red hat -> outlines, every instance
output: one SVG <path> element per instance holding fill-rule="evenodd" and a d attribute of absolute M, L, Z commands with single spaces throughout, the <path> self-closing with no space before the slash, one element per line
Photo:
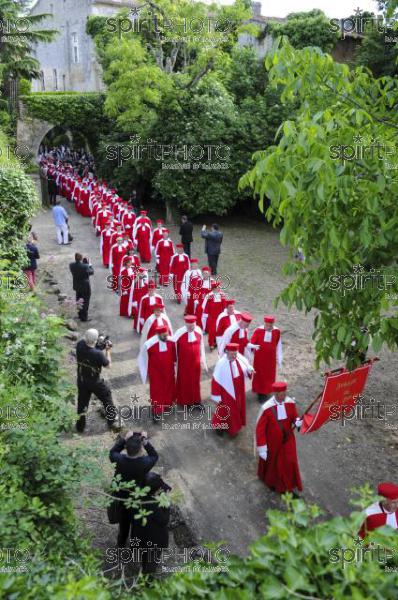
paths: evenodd
<path fill-rule="evenodd" d="M 235 299 L 227 299 L 226 302 L 227 307 L 229 305 L 234 305 L 235 303 Z"/>
<path fill-rule="evenodd" d="M 157 327 L 155 331 L 156 333 L 157 334 L 168 333 L 168 329 L 166 325 L 162 325 L 162 326 Z"/>
<path fill-rule="evenodd" d="M 147 211 L 143 210 L 139 212 L 141 213 L 139 214 L 143 215 L 147 215 Z"/>
<path fill-rule="evenodd" d="M 169 233 L 169 229 L 165 228 L 163 230 L 163 234 L 166 233 L 168 234 Z"/>
<path fill-rule="evenodd" d="M 230 343 L 225 346 L 225 350 L 230 351 L 238 351 L 239 349 L 239 344 L 237 343 Z"/>
<path fill-rule="evenodd" d="M 163 300 L 161 298 L 157 298 L 155 303 L 154 308 L 164 308 L 165 306 Z"/>
<path fill-rule="evenodd" d="M 247 312 L 245 312 L 241 314 L 241 320 L 245 322 L 249 323 L 253 320 L 253 316 L 249 313 Z"/>
<path fill-rule="evenodd" d="M 154 281 L 152 279 L 150 282 L 149 280 L 148 287 L 150 289 L 155 289 L 156 287 L 156 285 Z"/>
<path fill-rule="evenodd" d="M 274 323 L 275 321 L 275 317 L 270 315 L 265 315 L 264 318 L 264 322 L 267 323 Z"/>
<path fill-rule="evenodd" d="M 145 273 L 146 271 L 147 270 L 143 267 L 139 267 L 138 271 L 140 272 L 138 273 Z"/>
<path fill-rule="evenodd" d="M 157 219 L 156 223 L 158 223 L 163 224 L 164 222 L 164 220 L 162 219 Z"/>
<path fill-rule="evenodd" d="M 197 263 L 199 262 L 197 258 L 191 258 L 190 261 L 192 263 Z"/>
<path fill-rule="evenodd" d="M 176 248 L 181 249 L 184 247 L 183 244 L 176 244 Z"/>
<path fill-rule="evenodd" d="M 213 281 L 211 284 L 211 288 L 212 290 L 220 287 L 220 282 L 218 281 Z"/>
<path fill-rule="evenodd" d="M 285 382 L 274 382 L 271 387 L 272 387 L 272 391 L 277 392 L 282 392 L 287 390 L 287 383 Z"/>
<path fill-rule="evenodd" d="M 186 315 L 184 318 L 185 322 L 188 323 L 196 323 L 197 321 L 197 317 L 193 315 Z"/>
<path fill-rule="evenodd" d="M 207 266 L 205 266 L 201 268 L 202 272 L 209 272 L 212 270 Z"/>
<path fill-rule="evenodd" d="M 383 497 L 390 500 L 398 500 L 398 486 L 390 482 L 383 482 L 378 485 L 378 494 Z"/>

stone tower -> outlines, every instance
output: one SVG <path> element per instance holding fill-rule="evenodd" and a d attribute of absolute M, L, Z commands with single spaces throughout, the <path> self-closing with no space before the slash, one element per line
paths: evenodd
<path fill-rule="evenodd" d="M 52 43 L 40 43 L 36 45 L 35 56 L 41 65 L 41 78 L 32 83 L 32 91 L 75 91 L 80 92 L 103 91 L 101 69 L 96 59 L 94 44 L 92 39 L 86 32 L 86 22 L 89 16 L 101 16 L 114 17 L 122 7 L 132 8 L 135 2 L 131 0 L 37 0 L 30 11 L 31 15 L 40 14 L 51 14 L 41 25 L 43 28 L 54 29 L 60 32 Z"/>

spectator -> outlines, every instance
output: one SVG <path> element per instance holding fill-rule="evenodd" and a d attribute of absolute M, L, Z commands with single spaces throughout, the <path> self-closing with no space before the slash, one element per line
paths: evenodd
<path fill-rule="evenodd" d="M 29 286 L 31 291 L 35 291 L 36 280 L 37 260 L 40 259 L 39 251 L 36 244 L 37 238 L 35 234 L 32 231 L 26 245 L 28 260 L 29 261 L 28 266 L 24 271 L 28 281 Z"/>
<path fill-rule="evenodd" d="M 217 274 L 217 268 L 220 252 L 221 254 L 221 246 L 223 239 L 223 234 L 219 230 L 219 225 L 215 223 L 212 226 L 210 233 L 206 231 L 206 224 L 202 228 L 201 237 L 205 239 L 205 252 L 208 257 L 208 264 L 211 269 L 212 276 Z"/>
<path fill-rule="evenodd" d="M 124 437 L 120 437 L 113 446 L 110 451 L 110 462 L 116 463 L 115 476 L 120 475 L 122 482 L 129 482 L 134 481 L 138 486 L 143 487 L 145 483 L 146 476 L 158 460 L 158 454 L 147 438 L 147 433 L 143 431 L 139 433 L 130 431 Z M 119 530 L 117 542 L 118 547 L 124 547 L 129 537 L 133 518 L 133 509 L 126 507 L 124 502 L 120 502 L 119 513 Z M 130 496 L 128 490 L 121 490 L 115 493 L 115 497 L 127 499 Z M 122 452 L 126 449 L 126 453 Z M 144 456 L 144 449 L 146 453 Z"/>
<path fill-rule="evenodd" d="M 191 244 L 193 241 L 193 235 L 192 237 L 193 229 L 193 224 L 189 221 L 187 216 L 185 214 L 181 219 L 181 224 L 179 233 L 181 237 L 181 242 L 184 248 L 184 253 L 188 255 L 189 259 L 191 256 Z"/>
<path fill-rule="evenodd" d="M 55 180 L 53 176 L 49 174 L 48 179 L 48 184 L 47 182 L 48 187 L 49 201 L 51 206 L 55 206 L 56 202 L 57 192 L 57 185 Z"/>
<path fill-rule="evenodd" d="M 94 275 L 94 270 L 88 259 L 83 257 L 80 253 L 75 253 L 75 262 L 70 264 L 70 269 L 73 279 L 73 288 L 76 293 L 76 302 L 82 301 L 82 305 L 79 309 L 79 319 L 84 322 L 89 321 L 88 316 L 88 312 L 90 301 L 91 293 L 90 276 Z"/>
<path fill-rule="evenodd" d="M 53 216 L 54 221 L 56 229 L 58 244 L 61 245 L 70 245 L 69 239 L 68 222 L 68 214 L 65 209 L 61 205 L 60 199 L 57 199 L 54 206 L 52 210 Z"/>
<path fill-rule="evenodd" d="M 158 474 L 151 472 L 147 474 L 145 481 L 145 487 L 151 488 L 145 499 L 145 510 L 151 511 L 144 526 L 140 520 L 133 520 L 132 525 L 132 537 L 139 540 L 139 548 L 143 574 L 150 574 L 156 572 L 156 565 L 161 562 L 163 548 L 168 548 L 169 544 L 169 532 L 168 527 L 170 519 L 170 508 L 159 506 L 158 498 L 159 494 L 170 491 L 171 487 L 166 484 Z"/>

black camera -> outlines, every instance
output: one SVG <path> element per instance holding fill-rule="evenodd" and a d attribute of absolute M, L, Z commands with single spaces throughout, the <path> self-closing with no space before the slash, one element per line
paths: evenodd
<path fill-rule="evenodd" d="M 104 336 L 106 335 L 100 334 L 98 338 L 96 345 L 96 348 L 100 350 L 111 349 L 113 346 L 112 341 L 111 341 L 109 336 Z"/>

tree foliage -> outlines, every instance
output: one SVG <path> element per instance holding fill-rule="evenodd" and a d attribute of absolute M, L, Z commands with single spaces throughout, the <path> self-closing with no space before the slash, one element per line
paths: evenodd
<path fill-rule="evenodd" d="M 301 103 L 296 118 L 284 122 L 279 131 L 278 143 L 256 154 L 254 168 L 242 178 L 241 185 L 253 187 L 263 210 L 265 198 L 271 203 L 265 213 L 267 218 L 282 226 L 280 239 L 283 244 L 303 250 L 307 262 L 298 264 L 292 262 L 286 266 L 286 272 L 296 276 L 280 297 L 285 304 L 309 311 L 316 308 L 314 339 L 316 343 L 317 364 L 349 356 L 348 366 L 355 366 L 370 344 L 377 353 L 384 342 L 390 349 L 396 349 L 398 340 L 398 319 L 392 311 L 396 303 L 397 281 L 394 276 L 398 249 L 396 197 L 398 190 L 396 171 L 390 168 L 391 152 L 395 153 L 397 122 L 393 110 L 398 98 L 397 81 L 389 78 L 375 79 L 363 67 L 350 71 L 346 65 L 334 63 L 331 57 L 316 49 L 295 50 L 286 42 L 265 58 L 270 80 L 276 86 L 283 86 L 282 100 Z M 348 292 L 340 278 L 351 272 L 356 287 Z M 355 278 L 355 268 L 364 271 Z M 357 352 L 351 353 L 353 342 Z"/>
<path fill-rule="evenodd" d="M 330 52 L 336 43 L 338 38 L 337 33 L 332 31 L 330 21 L 322 11 L 317 8 L 307 12 L 296 12 L 288 14 L 284 23 L 269 23 L 269 29 L 273 37 L 286 36 L 291 44 L 294 48 L 301 49 L 309 46 L 318 47 L 326 52 Z"/>

